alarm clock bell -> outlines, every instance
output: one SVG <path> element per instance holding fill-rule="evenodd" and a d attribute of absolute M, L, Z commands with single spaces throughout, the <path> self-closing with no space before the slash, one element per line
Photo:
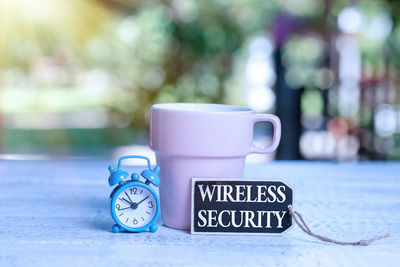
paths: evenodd
<path fill-rule="evenodd" d="M 108 181 L 109 185 L 112 186 L 116 184 L 121 184 L 125 178 L 126 178 L 130 175 L 125 171 L 124 171 L 117 169 L 113 166 L 109 166 L 108 169 L 110 173 L 110 175 Z"/>
<path fill-rule="evenodd" d="M 160 183 L 160 179 L 158 175 L 158 174 L 160 171 L 160 167 L 158 166 L 154 167 L 156 168 L 144 170 L 141 172 L 141 176 L 145 178 L 147 180 L 146 183 L 147 184 L 151 183 L 156 186 L 158 187 Z"/>

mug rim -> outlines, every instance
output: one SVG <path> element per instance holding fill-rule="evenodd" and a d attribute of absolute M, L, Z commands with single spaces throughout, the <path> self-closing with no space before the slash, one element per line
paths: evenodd
<path fill-rule="evenodd" d="M 153 104 L 150 109 L 155 109 L 159 110 L 175 112 L 183 112 L 204 113 L 234 113 L 253 112 L 252 109 L 244 107 L 238 106 L 221 104 L 207 103 L 161 103 L 157 104 Z"/>

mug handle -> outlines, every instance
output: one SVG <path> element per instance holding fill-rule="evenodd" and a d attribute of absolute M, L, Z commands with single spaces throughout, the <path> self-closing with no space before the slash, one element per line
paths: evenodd
<path fill-rule="evenodd" d="M 281 138 L 281 124 L 280 120 L 277 116 L 270 114 L 254 114 L 253 117 L 253 127 L 256 122 L 262 121 L 266 121 L 271 122 L 274 128 L 273 138 L 271 144 L 265 147 L 258 147 L 253 144 L 251 148 L 251 152 L 254 153 L 258 153 L 262 154 L 274 152 L 278 146 Z"/>

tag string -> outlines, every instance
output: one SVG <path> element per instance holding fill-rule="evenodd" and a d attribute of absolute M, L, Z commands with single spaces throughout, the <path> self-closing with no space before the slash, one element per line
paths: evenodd
<path fill-rule="evenodd" d="M 303 231 L 309 235 L 314 237 L 322 241 L 336 244 L 341 245 L 367 246 L 371 244 L 372 242 L 389 237 L 389 233 L 387 233 L 383 235 L 376 236 L 373 238 L 366 240 L 362 240 L 355 242 L 346 242 L 338 241 L 325 237 L 319 235 L 312 232 L 307 225 L 304 220 L 301 214 L 296 211 L 294 211 L 292 206 L 290 205 L 288 206 L 289 212 L 294 219 L 296 223 L 302 230 Z"/>

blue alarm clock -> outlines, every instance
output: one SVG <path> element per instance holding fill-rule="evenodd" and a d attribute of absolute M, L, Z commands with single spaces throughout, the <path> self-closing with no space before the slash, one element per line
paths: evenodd
<path fill-rule="evenodd" d="M 131 156 L 124 156 L 119 159 L 117 167 L 111 166 L 107 167 L 110 173 L 108 180 L 110 187 L 119 184 L 115 187 L 110 196 L 111 200 L 111 215 L 116 224 L 113 226 L 112 231 L 116 233 L 122 230 L 133 232 L 141 232 L 147 229 L 151 232 L 157 232 L 157 225 L 155 224 L 160 212 L 160 202 L 157 194 L 151 187 L 151 183 L 158 188 L 160 181 L 158 174 L 160 171 L 160 167 L 156 166 L 152 169 L 150 165 L 150 160 L 146 157 L 133 155 Z M 147 160 L 148 169 L 142 171 L 140 175 L 144 178 L 144 182 L 140 181 L 140 177 L 138 173 L 133 173 L 130 180 L 126 180 L 129 175 L 127 172 L 120 169 L 122 160 L 128 159 L 131 158 L 137 158 Z"/>

